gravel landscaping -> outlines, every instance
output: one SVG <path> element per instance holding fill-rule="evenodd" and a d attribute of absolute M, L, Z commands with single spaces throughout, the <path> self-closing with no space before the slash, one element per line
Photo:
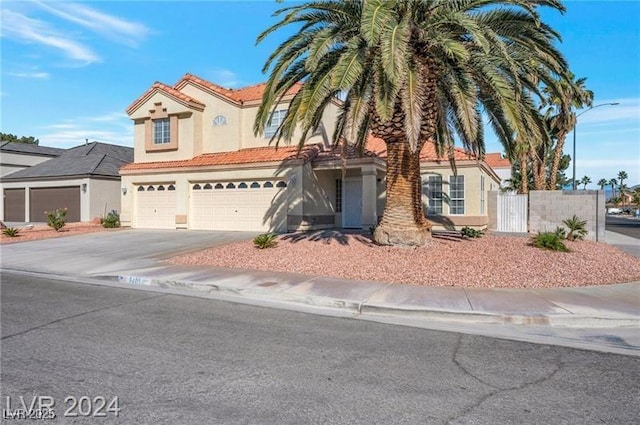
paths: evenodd
<path fill-rule="evenodd" d="M 550 252 L 529 246 L 529 238 L 488 235 L 478 239 L 463 239 L 453 236 L 435 236 L 431 246 L 420 248 L 387 247 L 377 246 L 365 235 L 350 235 L 326 231 L 306 234 L 289 234 L 280 236 L 276 247 L 268 249 L 256 249 L 251 241 L 238 242 L 172 258 L 170 263 L 298 273 L 339 278 L 388 282 L 424 286 L 446 286 L 488 288 L 541 288 L 598 285 L 640 281 L 640 260 L 610 245 L 590 241 L 566 242 L 571 253 Z"/>
<path fill-rule="evenodd" d="M 9 237 L 3 234 L 0 235 L 0 244 L 7 244 L 42 239 L 75 235 L 86 233 L 90 233 L 102 231 L 107 231 L 118 230 L 116 229 L 106 229 L 99 224 L 91 223 L 68 223 L 58 232 L 49 227 L 45 224 L 38 224 L 31 226 L 17 226 L 20 230 L 17 237 Z"/>

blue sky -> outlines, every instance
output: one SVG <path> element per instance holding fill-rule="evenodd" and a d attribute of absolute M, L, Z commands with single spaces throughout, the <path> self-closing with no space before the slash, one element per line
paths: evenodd
<path fill-rule="evenodd" d="M 69 147 L 84 143 L 84 138 L 131 146 L 133 126 L 123 111 L 156 80 L 173 85 L 184 73 L 189 72 L 224 86 L 237 87 L 263 81 L 266 77 L 260 72 L 266 58 L 287 33 L 278 33 L 256 47 L 255 38 L 274 21 L 270 14 L 283 5 L 272 0 L 256 1 L 170 1 L 154 2 L 96 1 L 92 2 L 16 1 L 2 1 L 0 97 L 1 111 L 0 132 L 39 137 L 42 146 Z M 591 110 L 580 116 L 577 129 L 577 179 L 587 174 L 595 184 L 600 178 L 613 179 L 621 169 L 629 174 L 628 186 L 640 183 L 640 1 L 574 1 L 566 1 L 567 13 L 543 12 L 544 19 L 562 34 L 563 42 L 559 45 L 577 77 L 587 77 L 587 87 L 595 92 L 595 104 L 621 102 L 619 106 L 604 106 Z M 489 133 L 486 151 L 502 151 L 501 147 Z M 572 139 L 570 135 L 564 152 L 571 153 Z"/>

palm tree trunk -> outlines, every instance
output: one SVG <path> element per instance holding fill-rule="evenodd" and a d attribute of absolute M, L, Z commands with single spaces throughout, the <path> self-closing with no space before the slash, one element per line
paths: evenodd
<path fill-rule="evenodd" d="M 519 159 L 520 165 L 520 171 L 521 179 L 520 186 L 521 184 L 520 191 L 523 194 L 528 194 L 529 190 L 528 170 L 527 163 L 527 158 L 525 153 L 521 154 Z"/>
<path fill-rule="evenodd" d="M 563 155 L 563 150 L 567 133 L 568 132 L 560 132 L 557 136 L 556 145 L 554 150 L 554 154 L 550 173 L 549 180 L 547 183 L 547 190 L 556 190 L 556 185 L 559 166 L 561 160 Z"/>
<path fill-rule="evenodd" d="M 420 151 L 412 152 L 406 140 L 387 141 L 386 202 L 382 220 L 374 233 L 374 240 L 380 245 L 398 245 L 421 246 L 428 244 L 431 239 L 431 226 L 425 217 L 422 201 L 422 190 L 420 170 Z"/>

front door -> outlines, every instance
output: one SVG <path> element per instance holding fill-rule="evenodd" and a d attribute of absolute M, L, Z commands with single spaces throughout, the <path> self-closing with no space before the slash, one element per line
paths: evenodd
<path fill-rule="evenodd" d="M 360 178 L 350 178 L 344 180 L 343 191 L 343 201 L 342 224 L 342 228 L 362 228 L 362 182 Z"/>

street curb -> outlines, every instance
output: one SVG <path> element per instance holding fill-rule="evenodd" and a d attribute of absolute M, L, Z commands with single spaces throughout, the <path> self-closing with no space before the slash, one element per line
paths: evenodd
<path fill-rule="evenodd" d="M 232 296 L 240 303 L 244 300 L 260 300 L 284 303 L 300 304 L 309 306 L 345 310 L 352 314 L 365 316 L 394 315 L 447 323 L 500 325 L 545 326 L 571 328 L 640 328 L 640 316 L 626 315 L 619 315 L 615 317 L 592 316 L 577 314 L 531 314 L 477 311 L 434 309 L 411 309 L 371 303 L 320 296 L 304 296 L 281 292 L 275 292 L 253 288 L 239 289 L 213 283 L 201 283 L 190 281 L 176 280 L 125 275 L 118 275 L 117 279 L 120 284 L 132 286 L 151 286 L 169 289 L 187 290 L 207 294 L 217 293 Z"/>

